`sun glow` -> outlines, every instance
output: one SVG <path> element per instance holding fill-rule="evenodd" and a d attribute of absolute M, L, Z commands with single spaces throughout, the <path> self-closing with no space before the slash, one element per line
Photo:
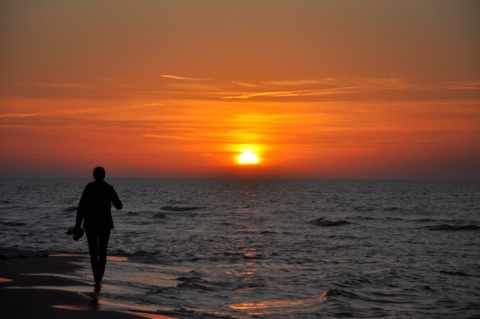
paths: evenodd
<path fill-rule="evenodd" d="M 259 163 L 259 159 L 257 155 L 253 152 L 249 150 L 247 150 L 239 155 L 237 159 L 238 164 L 243 165 L 255 165 Z"/>

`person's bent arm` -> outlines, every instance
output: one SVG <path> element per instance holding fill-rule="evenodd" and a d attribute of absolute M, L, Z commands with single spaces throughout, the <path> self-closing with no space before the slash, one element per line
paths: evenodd
<path fill-rule="evenodd" d="M 77 229 L 81 228 L 81 225 L 84 217 L 85 201 L 85 191 L 84 191 L 81 197 L 77 210 L 75 228 Z"/>
<path fill-rule="evenodd" d="M 113 195 L 112 198 L 112 203 L 117 210 L 121 210 L 123 207 L 123 205 L 114 189 L 112 188 Z"/>

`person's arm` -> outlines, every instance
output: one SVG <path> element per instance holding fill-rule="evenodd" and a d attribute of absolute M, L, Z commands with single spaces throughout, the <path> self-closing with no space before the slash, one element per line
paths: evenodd
<path fill-rule="evenodd" d="M 117 210 L 121 210 L 123 207 L 123 205 L 118 196 L 113 187 L 111 188 L 112 192 L 112 203 Z"/>
<path fill-rule="evenodd" d="M 81 225 L 84 217 L 85 203 L 85 197 L 86 189 L 85 189 L 82 194 L 77 210 L 75 228 L 77 229 L 81 228 Z"/>

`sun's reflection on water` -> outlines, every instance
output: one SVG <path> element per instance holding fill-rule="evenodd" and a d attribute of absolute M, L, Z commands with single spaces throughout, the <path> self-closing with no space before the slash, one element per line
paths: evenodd
<path fill-rule="evenodd" d="M 301 300 L 267 300 L 255 302 L 247 302 L 230 304 L 229 308 L 236 310 L 242 311 L 255 316 L 270 314 L 279 312 L 279 310 L 291 307 L 306 306 L 321 303 L 327 300 L 327 292 L 323 292 L 319 297 Z"/>

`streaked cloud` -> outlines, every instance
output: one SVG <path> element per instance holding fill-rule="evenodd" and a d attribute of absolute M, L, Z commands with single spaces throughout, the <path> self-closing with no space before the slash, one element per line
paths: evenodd
<path fill-rule="evenodd" d="M 480 90 L 480 80 L 478 81 L 467 81 L 455 83 L 450 85 L 449 88 L 449 89 L 454 90 Z"/>
<path fill-rule="evenodd" d="M 234 115 L 235 117 L 243 119 L 257 119 L 261 120 L 268 119 L 287 119 L 303 117 L 304 116 L 303 114 L 295 113 L 289 113 L 287 114 L 238 114 Z"/>
<path fill-rule="evenodd" d="M 243 82 L 237 81 L 230 81 L 234 84 L 244 87 L 256 88 L 260 87 L 260 85 Z"/>
<path fill-rule="evenodd" d="M 166 139 L 184 140 L 199 141 L 204 141 L 205 139 L 203 138 L 187 136 L 172 135 L 156 134 L 142 134 L 143 137 L 153 138 Z"/>
<path fill-rule="evenodd" d="M 335 94 L 339 94 L 341 92 L 336 89 L 328 89 L 324 90 L 301 90 L 279 91 L 275 91 L 259 92 L 243 94 L 238 95 L 224 96 L 223 99 L 247 99 L 259 97 L 291 97 L 314 96 L 322 96 Z M 343 93 L 347 93 L 345 90 Z"/>
<path fill-rule="evenodd" d="M 188 77 L 173 75 L 164 74 L 160 74 L 159 77 L 169 79 L 183 81 L 206 81 L 211 79 L 205 78 L 198 78 Z"/>
<path fill-rule="evenodd" d="M 11 113 L 7 114 L 0 114 L 0 119 L 4 119 L 15 118 L 13 119 L 23 118 L 34 117 L 39 115 L 39 113 Z"/>
<path fill-rule="evenodd" d="M 321 83 L 317 80 L 287 80 L 285 81 L 271 81 L 263 82 L 263 84 L 271 86 L 298 86 L 315 85 Z"/>
<path fill-rule="evenodd" d="M 320 97 L 337 95 L 366 93 L 374 91 L 379 92 L 386 90 L 403 90 L 416 87 L 408 81 L 398 77 L 383 77 L 345 78 L 323 77 L 318 79 L 290 80 L 281 80 L 264 81 L 257 84 L 242 85 L 247 88 L 256 89 L 263 89 L 256 91 L 248 90 L 250 91 L 232 93 L 224 96 L 223 99 L 246 99 L 266 97 L 273 97 L 277 98 L 288 97 Z M 277 90 L 281 87 L 288 87 L 295 88 L 295 90 Z M 233 83 L 241 85 L 245 83 L 233 81 Z"/>

